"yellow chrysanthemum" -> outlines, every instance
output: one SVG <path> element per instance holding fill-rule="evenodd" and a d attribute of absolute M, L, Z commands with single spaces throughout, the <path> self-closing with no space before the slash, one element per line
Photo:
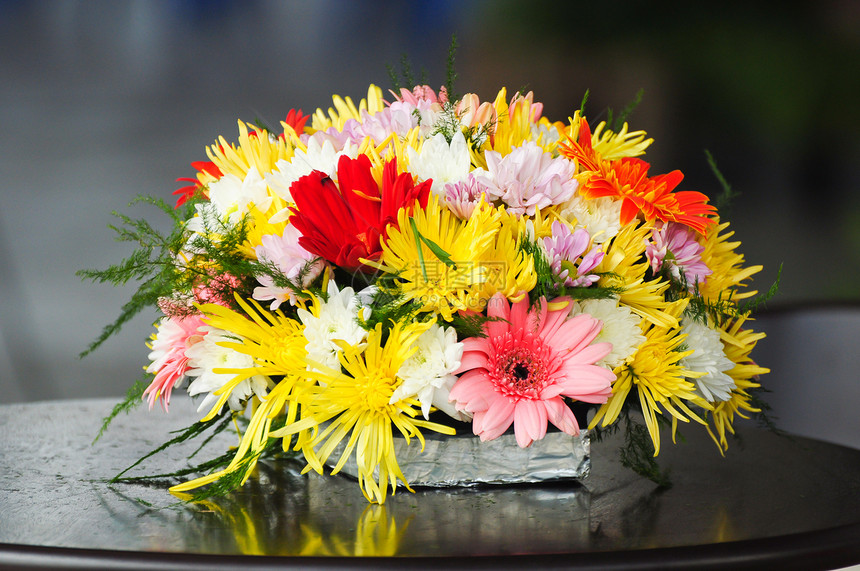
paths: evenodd
<path fill-rule="evenodd" d="M 232 174 L 242 179 L 246 176 L 251 167 L 256 167 L 261 176 L 273 171 L 277 162 L 282 159 L 289 160 L 293 154 L 292 147 L 288 145 L 284 138 L 274 138 L 266 131 L 239 121 L 238 125 L 240 134 L 237 146 L 229 143 L 223 137 L 219 137 L 218 143 L 207 148 L 207 155 L 211 161 L 217 165 L 223 174 Z"/>
<path fill-rule="evenodd" d="M 673 438 L 678 421 L 687 422 L 692 419 L 702 424 L 706 422 L 690 409 L 690 404 L 709 410 L 713 407 L 696 393 L 695 384 L 686 379 L 699 377 L 705 374 L 688 370 L 679 361 L 694 351 L 678 350 L 686 337 L 677 329 L 654 326 L 643 321 L 643 330 L 646 340 L 624 364 L 615 369 L 617 378 L 612 387 L 613 393 L 608 402 L 601 406 L 590 424 L 590 429 L 600 424 L 605 427 L 616 421 L 632 389 L 636 388 L 644 418 L 655 449 L 655 457 L 660 452 L 660 433 L 656 415 L 666 411 L 671 415 Z M 679 306 L 674 308 L 675 318 L 679 317 L 684 308 Z"/>
<path fill-rule="evenodd" d="M 242 381 L 254 375 L 276 376 L 281 378 L 254 410 L 231 463 L 223 470 L 170 488 L 171 492 L 180 494 L 214 482 L 232 473 L 242 471 L 241 483 L 245 482 L 260 455 L 265 449 L 272 434 L 272 424 L 277 417 L 284 415 L 287 426 L 295 422 L 299 408 L 296 403 L 302 394 L 313 386 L 313 382 L 305 378 L 305 340 L 300 322 L 285 316 L 279 311 L 271 314 L 253 300 L 249 304 L 236 295 L 236 300 L 246 315 L 220 305 L 206 304 L 199 307 L 207 324 L 237 335 L 242 341 L 221 343 L 222 345 L 252 357 L 256 366 L 244 369 L 213 369 L 215 373 L 232 373 L 236 377 L 213 393 L 220 396 L 218 402 L 201 421 L 210 420 L 222 406 L 234 388 Z M 284 451 L 289 448 L 291 439 L 285 438 L 282 444 Z"/>
<path fill-rule="evenodd" d="M 302 375 L 305 369 L 306 341 L 301 323 L 294 319 L 286 317 L 281 311 L 270 312 L 261 307 L 255 300 L 249 300 L 250 304 L 237 295 L 236 300 L 243 311 L 244 315 L 224 306 L 216 304 L 204 304 L 199 307 L 206 324 L 236 335 L 241 341 L 220 344 L 253 358 L 256 367 L 236 370 L 230 369 L 215 369 L 214 373 L 232 373 L 236 376 L 223 387 L 214 392 L 219 398 L 208 415 L 202 420 L 210 420 L 226 401 L 231 391 L 242 381 L 255 375 L 274 376 Z"/>
<path fill-rule="evenodd" d="M 757 291 L 753 290 L 745 291 L 739 291 L 746 286 L 744 282 L 763 268 L 759 265 L 744 267 L 744 256 L 735 250 L 741 243 L 727 241 L 735 232 L 724 232 L 729 226 L 728 222 L 720 224 L 718 219 L 716 224 L 711 224 L 704 242 L 704 250 L 701 257 L 702 261 L 712 272 L 704 283 L 699 286 L 699 292 L 707 301 L 715 301 L 719 299 L 725 299 L 730 295 L 732 300 L 736 301 L 745 299 L 756 295 Z"/>
<path fill-rule="evenodd" d="M 419 336 L 431 326 L 432 322 L 395 323 L 385 334 L 381 323 L 369 332 L 365 343 L 352 345 L 341 342 L 339 357 L 341 367 L 338 371 L 317 363 L 318 370 L 312 373 L 319 382 L 311 397 L 302 403 L 302 415 L 315 425 L 330 424 L 316 434 L 305 432 L 300 436 L 299 443 L 308 463 L 306 471 L 312 469 L 322 473 L 324 465 L 340 443 L 348 438 L 343 452 L 332 470 L 333 475 L 341 469 L 350 456 L 355 455 L 359 484 L 368 501 L 384 503 L 390 486 L 393 493 L 398 480 L 408 485 L 397 462 L 394 450 L 394 428 L 407 440 L 417 437 L 423 449 L 423 436 L 419 429 L 423 428 L 452 435 L 452 428 L 416 418 L 421 413 L 419 403 L 411 398 L 390 402 L 395 390 L 403 381 L 396 375 L 403 363 L 415 350 L 415 343 Z M 287 434 L 295 430 L 288 427 L 274 434 Z M 296 428 L 303 428 L 303 423 L 297 423 Z"/>
<path fill-rule="evenodd" d="M 509 154 L 514 147 L 521 146 L 524 142 L 532 139 L 532 128 L 535 123 L 532 116 L 536 113 L 533 101 L 533 93 L 530 92 L 524 96 L 518 93 L 514 97 L 509 105 L 506 101 L 506 88 L 501 88 L 493 104 L 496 110 L 497 121 L 494 127 L 492 141 L 490 149 L 498 152 L 503 156 Z"/>
<path fill-rule="evenodd" d="M 666 328 L 678 328 L 678 319 L 677 302 L 667 302 L 663 294 L 670 284 L 660 279 L 654 279 L 646 281 L 644 277 L 649 264 L 644 255 L 646 244 L 645 238 L 650 231 L 650 227 L 629 225 L 622 228 L 617 235 L 610 240 L 605 248 L 605 255 L 594 271 L 599 274 L 604 274 L 596 284 L 601 287 L 619 287 L 623 290 L 618 297 L 620 303 L 627 306 L 634 312 L 655 325 Z"/>
<path fill-rule="evenodd" d="M 408 147 L 419 152 L 425 141 L 421 136 L 419 127 L 415 127 L 401 137 L 393 133 L 375 146 L 370 138 L 364 138 L 357 152 L 365 154 L 370 158 L 372 165 L 372 173 L 378 185 L 382 187 L 382 173 L 385 165 L 394 157 L 397 162 L 397 173 L 409 172 L 409 158 Z"/>
<path fill-rule="evenodd" d="M 336 94 L 332 97 L 334 108 L 328 108 L 328 115 L 321 109 L 317 109 L 312 118 L 312 130 L 324 130 L 335 127 L 338 131 L 342 131 L 346 122 L 350 119 L 361 120 L 361 112 L 366 111 L 372 115 L 384 109 L 385 105 L 381 89 L 371 83 L 368 89 L 367 98 L 361 100 L 357 108 L 350 97 L 342 98 Z"/>
<path fill-rule="evenodd" d="M 735 415 L 748 419 L 741 411 L 754 412 L 761 411 L 751 404 L 750 390 L 760 387 L 756 377 L 769 372 L 769 369 L 760 366 L 750 359 L 750 354 L 758 341 L 766 336 L 762 333 L 743 328 L 747 317 L 739 317 L 730 321 L 719 328 L 726 356 L 736 365 L 726 373 L 734 379 L 736 385 L 729 400 L 716 403 L 713 410 L 707 415 L 710 422 L 707 429 L 723 454 L 728 446 L 726 432 L 734 433 L 733 424 Z"/>
<path fill-rule="evenodd" d="M 430 195 L 426 209 L 415 208 L 411 214 L 405 208 L 398 213 L 398 228 L 389 227 L 388 238 L 382 242 L 383 253 L 378 268 L 395 275 L 399 290 L 405 297 L 421 306 L 421 310 L 438 313 L 445 321 L 450 321 L 454 312 L 461 310 L 482 310 L 489 299 L 482 297 L 483 284 L 486 280 L 487 270 L 483 263 L 488 255 L 486 251 L 494 245 L 500 226 L 500 211 L 482 202 L 467 221 L 461 220 L 446 208 L 441 208 L 437 195 Z M 447 259 L 440 259 L 429 246 L 428 241 L 448 255 Z"/>
<path fill-rule="evenodd" d="M 247 226 L 247 232 L 245 241 L 240 248 L 240 252 L 246 257 L 250 259 L 257 259 L 255 248 L 261 245 L 263 236 L 268 235 L 272 235 L 281 236 L 288 223 L 287 220 L 274 223 L 270 221 L 275 214 L 280 212 L 287 207 L 287 203 L 280 197 L 272 193 L 272 202 L 266 212 L 263 212 L 254 206 L 249 207 L 249 213 L 246 220 Z"/>
<path fill-rule="evenodd" d="M 503 209 L 499 209 L 501 226 L 491 245 L 486 251 L 480 263 L 485 270 L 486 279 L 481 290 L 480 299 L 489 300 L 497 293 L 501 292 L 509 300 L 513 302 L 519 301 L 537 285 L 537 277 L 532 256 L 521 249 L 519 242 L 526 234 L 527 219 L 507 212 Z"/>
<path fill-rule="evenodd" d="M 519 218 L 522 222 L 522 229 L 528 228 L 530 233 L 537 240 L 552 236 L 552 223 L 558 220 L 562 222 L 570 227 L 570 224 L 560 216 L 561 205 L 554 205 L 544 209 L 536 208 L 534 215 L 528 218 Z"/>
<path fill-rule="evenodd" d="M 625 121 L 618 134 L 606 129 L 606 121 L 601 121 L 592 133 L 592 147 L 605 160 L 610 161 L 627 157 L 635 157 L 644 154 L 648 146 L 654 141 L 650 138 L 646 139 L 646 131 L 628 132 L 628 125 Z"/>

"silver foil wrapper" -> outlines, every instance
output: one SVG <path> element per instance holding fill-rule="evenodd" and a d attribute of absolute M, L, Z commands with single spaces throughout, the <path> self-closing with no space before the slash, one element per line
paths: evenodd
<path fill-rule="evenodd" d="M 472 486 L 483 484 L 506 484 L 535 483 L 562 480 L 581 480 L 590 473 L 590 440 L 587 431 L 583 429 L 578 436 L 571 436 L 562 432 L 551 432 L 527 448 L 519 448 L 514 434 L 505 434 L 493 440 L 483 442 L 475 435 L 460 435 L 449 437 L 425 436 L 425 446 L 422 452 L 420 442 L 413 438 L 408 445 L 401 436 L 394 439 L 396 458 L 409 486 L 439 487 Z M 358 477 L 354 451 L 341 470 L 344 475 Z M 345 439 L 329 458 L 331 468 L 343 453 Z"/>

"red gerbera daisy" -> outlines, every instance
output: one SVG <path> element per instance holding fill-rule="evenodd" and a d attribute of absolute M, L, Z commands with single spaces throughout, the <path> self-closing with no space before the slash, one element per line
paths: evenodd
<path fill-rule="evenodd" d="M 372 272 L 377 270 L 363 264 L 360 259 L 377 260 L 381 255 L 380 239 L 385 236 L 387 227 L 396 224 L 398 210 L 411 206 L 417 201 L 422 208 L 426 206 L 432 181 L 428 180 L 415 186 L 411 173 L 398 173 L 394 158 L 384 166 L 382 189 L 378 186 L 371 172 L 371 162 L 365 154 L 353 159 L 344 155 L 339 159 L 337 171 L 338 185 L 322 171 L 314 171 L 294 182 L 289 190 L 296 205 L 290 208 L 292 215 L 289 221 L 302 233 L 298 243 L 308 251 L 336 265 L 352 271 Z"/>
<path fill-rule="evenodd" d="M 173 192 L 174 195 L 180 195 L 175 206 L 178 208 L 197 193 L 204 185 L 198 178 L 183 178 L 176 178 L 176 182 L 188 182 L 192 183 Z M 197 161 L 191 163 L 191 166 L 201 173 L 206 173 L 218 179 L 223 175 L 220 170 L 212 161 Z"/>
<path fill-rule="evenodd" d="M 301 135 L 304 131 L 305 124 L 311 116 L 309 115 L 303 115 L 302 110 L 291 109 L 286 116 L 285 123 L 291 127 L 297 134 Z M 283 137 L 283 134 L 279 136 Z"/>

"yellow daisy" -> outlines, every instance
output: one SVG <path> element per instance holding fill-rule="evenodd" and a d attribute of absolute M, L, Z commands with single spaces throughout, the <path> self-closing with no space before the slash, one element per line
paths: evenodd
<path fill-rule="evenodd" d="M 232 373 L 236 377 L 213 393 L 219 396 L 219 400 L 201 421 L 210 420 L 226 401 L 233 389 L 242 381 L 254 375 L 265 375 L 280 379 L 254 410 L 231 463 L 221 471 L 172 487 L 171 492 L 182 493 L 214 482 L 234 473 L 240 473 L 242 485 L 247 479 L 257 460 L 268 444 L 268 440 L 272 435 L 272 422 L 285 413 L 285 424 L 295 424 L 299 408 L 297 404 L 300 397 L 314 385 L 306 377 L 305 340 L 300 322 L 285 316 L 279 311 L 271 314 L 252 299 L 250 305 L 237 295 L 236 300 L 245 315 L 220 305 L 206 304 L 199 307 L 207 324 L 236 335 L 241 341 L 223 342 L 222 345 L 252 357 L 256 366 L 244 369 L 213 369 L 215 373 Z M 289 449 L 290 438 L 285 438 L 281 446 L 285 450 Z"/>
<path fill-rule="evenodd" d="M 305 357 L 306 353 L 305 346 L 306 342 L 301 323 L 294 319 L 286 317 L 281 311 L 269 312 L 254 300 L 249 300 L 250 304 L 236 294 L 235 299 L 245 315 L 218 304 L 206 304 L 199 306 L 204 322 L 208 325 L 236 335 L 241 341 L 220 344 L 252 357 L 256 367 L 238 370 L 226 369 L 215 369 L 214 373 L 235 373 L 234 379 L 215 392 L 219 399 L 208 415 L 203 420 L 210 420 L 229 397 L 230 391 L 243 380 L 255 375 L 276 376 L 302 375 L 306 367 Z"/>
<path fill-rule="evenodd" d="M 592 148 L 605 160 L 610 161 L 627 157 L 635 157 L 644 154 L 648 146 L 654 141 L 650 138 L 645 140 L 646 134 L 644 130 L 628 132 L 628 124 L 625 122 L 619 132 L 615 133 L 606 128 L 606 121 L 601 121 L 592 133 Z"/>
<path fill-rule="evenodd" d="M 677 421 L 687 422 L 692 419 L 702 424 L 706 422 L 690 409 L 690 404 L 709 410 L 713 407 L 696 393 L 696 386 L 688 380 L 705 374 L 688 370 L 679 361 L 693 352 L 679 349 L 686 337 L 679 329 L 660 327 L 649 324 L 643 320 L 642 328 L 646 339 L 626 362 L 615 369 L 617 378 L 612 387 L 613 393 L 608 402 L 601 406 L 589 425 L 591 429 L 600 423 L 604 428 L 616 421 L 631 391 L 635 387 L 638 393 L 639 402 L 657 457 L 660 449 L 660 433 L 656 415 L 667 411 L 672 418 L 672 432 L 674 437 Z M 681 305 L 672 308 L 676 318 L 683 312 Z"/>
<path fill-rule="evenodd" d="M 609 241 L 605 248 L 605 255 L 593 272 L 600 274 L 604 274 L 596 284 L 602 287 L 619 287 L 623 290 L 618 297 L 620 303 L 627 306 L 634 312 L 655 325 L 666 328 L 678 328 L 678 319 L 677 302 L 665 301 L 664 292 L 670 286 L 669 282 L 659 279 L 645 280 L 645 274 L 649 264 L 644 255 L 646 244 L 645 239 L 651 229 L 646 226 L 627 225 L 620 230 L 618 234 Z"/>
<path fill-rule="evenodd" d="M 417 303 L 423 311 L 438 313 L 445 321 L 450 321 L 454 312 L 461 310 L 482 310 L 488 300 L 482 294 L 488 270 L 484 263 L 499 231 L 501 214 L 498 210 L 482 202 L 468 220 L 461 220 L 446 208 L 440 206 L 438 197 L 431 194 L 426 209 L 414 209 L 410 214 L 405 208 L 398 213 L 398 228 L 389 227 L 389 235 L 382 243 L 383 254 L 377 268 L 395 275 L 399 291 L 410 301 Z M 437 247 L 435 253 L 428 242 Z"/>
<path fill-rule="evenodd" d="M 758 265 L 743 268 L 744 256 L 735 250 L 741 243 L 727 241 L 735 232 L 725 232 L 729 226 L 728 222 L 720 224 L 718 219 L 716 224 L 711 224 L 704 242 L 704 248 L 701 259 L 712 272 L 704 283 L 699 286 L 699 292 L 707 301 L 716 301 L 720 299 L 726 299 L 729 294 L 734 301 L 742 300 L 756 295 L 757 291 L 738 291 L 745 287 L 745 282 L 753 275 L 762 270 L 762 266 Z"/>
<path fill-rule="evenodd" d="M 282 211 L 288 204 L 278 195 L 272 193 L 272 202 L 268 209 L 264 212 L 252 205 L 246 218 L 247 230 L 246 239 L 239 249 L 244 256 L 250 259 L 257 259 L 255 248 L 261 245 L 263 236 L 268 235 L 281 236 L 288 223 L 286 219 L 275 223 L 270 222 L 273 215 Z"/>
<path fill-rule="evenodd" d="M 315 424 L 330 423 L 315 435 L 304 432 L 299 442 L 308 464 L 307 470 L 313 469 L 321 473 L 324 465 L 340 443 L 347 439 L 345 448 L 331 472 L 336 474 L 353 453 L 357 464 L 359 485 L 369 502 L 384 503 L 389 487 L 394 492 L 398 479 L 408 486 L 396 459 L 394 449 L 394 428 L 407 440 L 416 437 L 424 448 L 420 427 L 453 436 L 454 429 L 421 419 L 419 402 L 411 398 L 390 402 L 395 390 L 403 381 L 396 375 L 403 363 L 415 350 L 414 344 L 418 338 L 433 322 L 396 323 L 385 333 L 380 323 L 368 333 L 366 342 L 358 345 L 341 344 L 339 371 L 316 363 L 317 370 L 312 373 L 319 382 L 311 397 L 302 403 L 302 415 Z M 303 423 L 297 423 L 295 428 L 286 427 L 275 435 L 286 434 L 304 428 Z"/>
<path fill-rule="evenodd" d="M 332 97 L 334 108 L 328 108 L 328 115 L 321 109 L 317 109 L 312 118 L 312 130 L 325 130 L 334 126 L 338 131 L 342 131 L 346 122 L 350 119 L 361 120 L 361 112 L 366 111 L 372 115 L 384 109 L 385 105 L 382 94 L 382 90 L 378 87 L 371 84 L 368 89 L 367 98 L 361 100 L 357 107 L 350 97 L 342 98 L 336 94 Z"/>
<path fill-rule="evenodd" d="M 513 302 L 519 301 L 536 286 L 537 277 L 532 256 L 520 248 L 520 240 L 527 235 L 527 218 L 514 215 L 501 208 L 499 212 L 501 225 L 491 245 L 480 263 L 485 272 L 486 281 L 483 282 L 480 297 L 482 304 L 477 310 L 482 309 L 495 294 L 500 292 L 509 300 Z"/>
<path fill-rule="evenodd" d="M 256 167 L 260 174 L 264 175 L 275 170 L 276 163 L 281 159 L 288 160 L 293 156 L 292 147 L 288 145 L 284 138 L 272 137 L 267 131 L 239 121 L 238 124 L 240 136 L 237 145 L 228 143 L 223 136 L 218 138 L 218 143 L 207 148 L 207 155 L 211 161 L 217 165 L 223 174 L 232 174 L 244 180 L 251 167 Z"/>
<path fill-rule="evenodd" d="M 514 97 L 509 105 L 506 101 L 506 88 L 501 88 L 494 102 L 497 116 L 497 122 L 494 128 L 490 149 L 498 152 L 503 156 L 509 154 L 514 147 L 520 146 L 525 142 L 533 138 L 532 128 L 535 124 L 532 117 L 535 112 L 532 91 L 524 96 L 518 93 Z"/>
<path fill-rule="evenodd" d="M 762 386 L 757 381 L 757 376 L 769 372 L 769 369 L 757 365 L 749 356 L 758 341 L 765 337 L 764 333 L 742 328 L 747 318 L 743 316 L 730 321 L 719 328 L 726 355 L 736 366 L 725 372 L 734 379 L 736 385 L 729 400 L 716 403 L 713 410 L 707 416 L 712 425 L 708 425 L 709 433 L 723 454 L 728 446 L 726 432 L 734 433 L 733 425 L 735 415 L 748 419 L 741 411 L 752 412 L 761 412 L 751 404 L 750 390 Z"/>

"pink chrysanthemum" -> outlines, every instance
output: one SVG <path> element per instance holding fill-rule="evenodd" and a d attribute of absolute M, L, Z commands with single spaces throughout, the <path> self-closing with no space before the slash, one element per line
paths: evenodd
<path fill-rule="evenodd" d="M 447 183 L 444 188 L 445 192 L 445 203 L 452 212 L 461 219 L 468 219 L 471 215 L 474 209 L 480 202 L 483 196 L 487 202 L 492 201 L 487 194 L 484 186 L 470 173 L 466 179 L 458 182 Z"/>
<path fill-rule="evenodd" d="M 663 268 L 667 269 L 674 279 L 678 281 L 682 279 L 692 287 L 696 284 L 703 284 L 712 271 L 702 260 L 701 256 L 705 247 L 696 240 L 696 234 L 687 226 L 672 222 L 658 224 L 652 231 L 651 240 L 646 247 L 645 252 L 654 273 L 659 273 Z"/>
<path fill-rule="evenodd" d="M 400 89 L 399 94 L 392 91 L 390 91 L 397 101 L 409 103 L 417 107 L 423 102 L 440 105 L 448 102 L 447 90 L 445 86 L 440 87 L 438 95 L 430 86 L 426 85 L 416 85 L 411 91 L 405 88 Z"/>
<path fill-rule="evenodd" d="M 559 221 L 555 221 L 552 225 L 552 236 L 542 239 L 554 274 L 565 280 L 565 284 L 569 287 L 588 287 L 600 279 L 598 275 L 589 273 L 602 261 L 604 254 L 599 248 L 594 247 L 587 251 L 589 245 L 591 241 L 588 231 L 581 227 L 572 233 L 569 226 Z"/>
<path fill-rule="evenodd" d="M 261 240 L 261 245 L 254 248 L 259 261 L 274 264 L 293 284 L 297 289 L 305 288 L 317 278 L 324 268 L 324 263 L 321 259 L 307 251 L 298 243 L 301 233 L 292 225 L 287 225 L 281 235 L 264 235 Z M 254 289 L 253 298 L 260 301 L 272 300 L 270 310 L 276 310 L 283 302 L 295 302 L 295 289 L 288 287 L 280 287 L 276 286 L 272 277 L 260 274 L 257 278 L 261 286 Z"/>
<path fill-rule="evenodd" d="M 487 187 L 487 193 L 495 199 L 501 199 L 508 207 L 508 211 L 521 215 L 534 216 L 535 210 L 566 202 L 573 196 L 578 187 L 578 182 L 574 177 L 576 166 L 574 162 L 562 157 L 554 157 L 533 142 L 529 141 L 504 156 L 495 151 L 486 151 L 487 174 L 478 176 L 479 181 Z"/>
<path fill-rule="evenodd" d="M 460 367 L 454 373 L 462 374 L 450 392 L 449 398 L 459 410 L 473 414 L 473 432 L 485 441 L 497 438 L 513 424 L 517 442 L 523 448 L 545 436 L 549 421 L 567 434 L 575 435 L 580 432 L 577 420 L 562 397 L 593 403 L 605 403 L 612 392 L 610 386 L 615 376 L 609 369 L 594 365 L 611 351 L 610 343 L 591 343 L 601 330 L 601 322 L 584 313 L 567 320 L 569 307 L 551 311 L 544 298 L 530 311 L 528 297 L 511 305 L 498 293 L 488 303 L 488 316 L 501 319 L 485 323 L 486 337 L 472 337 L 464 340 L 464 351 Z M 570 301 L 560 297 L 556 302 Z"/>
<path fill-rule="evenodd" d="M 146 371 L 150 373 L 155 373 L 155 378 L 144 392 L 143 397 L 147 399 L 151 411 L 156 401 L 161 400 L 163 409 L 167 411 L 172 390 L 182 381 L 188 369 L 188 360 L 185 350 L 201 340 L 206 333 L 198 331 L 198 327 L 203 326 L 202 318 L 199 314 L 184 318 L 163 318 L 158 325 L 158 331 L 153 337 L 149 358 L 151 362 Z"/>

